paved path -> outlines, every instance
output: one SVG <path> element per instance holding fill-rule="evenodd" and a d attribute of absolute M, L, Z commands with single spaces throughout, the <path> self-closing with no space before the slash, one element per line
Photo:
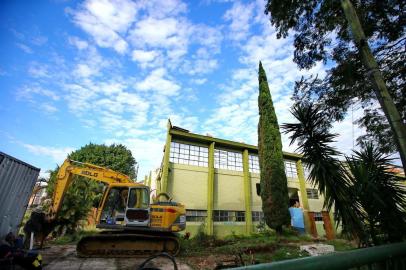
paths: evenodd
<path fill-rule="evenodd" d="M 59 245 L 46 248 L 40 251 L 43 257 L 44 270 L 51 270 L 84 269 L 124 270 L 135 269 L 147 258 L 78 258 L 76 255 L 76 247 L 73 245 Z M 157 268 L 170 270 L 174 269 L 172 262 L 168 259 L 160 258 L 154 260 L 151 264 L 147 265 Z M 187 265 L 176 260 L 179 270 L 191 270 L 192 268 Z"/>

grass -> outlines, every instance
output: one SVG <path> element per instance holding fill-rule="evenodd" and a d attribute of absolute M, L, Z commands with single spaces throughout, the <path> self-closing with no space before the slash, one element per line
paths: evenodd
<path fill-rule="evenodd" d="M 202 233 L 198 233 L 194 238 L 187 240 L 181 239 L 181 254 L 188 256 L 203 254 L 222 254 L 239 253 L 262 252 L 271 252 L 280 247 L 280 246 L 284 246 L 289 243 L 291 245 L 295 243 L 311 242 L 312 238 L 306 235 L 297 235 L 296 233 L 289 231 L 285 231 L 281 236 L 271 232 L 259 233 L 248 236 L 233 235 L 225 237 L 223 240 L 212 236 L 207 236 Z"/>
<path fill-rule="evenodd" d="M 335 247 L 335 251 L 344 251 L 351 250 L 357 248 L 356 244 L 347 240 L 341 239 L 335 239 L 333 240 L 329 240 L 324 243 L 327 244 L 332 245 Z"/>
<path fill-rule="evenodd" d="M 207 236 L 202 233 L 198 233 L 194 238 L 186 240 L 184 239 L 181 240 L 181 251 L 179 255 L 184 261 L 190 265 L 195 265 L 199 262 L 213 256 L 218 257 L 220 261 L 225 259 L 240 258 L 246 263 L 266 263 L 310 256 L 305 252 L 300 250 L 300 245 L 316 243 L 314 239 L 307 235 L 297 235 L 294 231 L 285 230 L 282 235 L 277 235 L 272 232 L 267 232 L 255 234 L 251 236 L 246 236 L 232 235 L 221 239 L 211 236 Z M 337 239 L 328 241 L 318 240 L 317 243 L 321 243 L 333 245 L 337 251 L 343 251 L 356 248 L 351 242 L 340 239 Z"/>
<path fill-rule="evenodd" d="M 284 260 L 307 257 L 309 255 L 305 252 L 300 251 L 300 245 L 315 243 L 314 239 L 307 235 L 298 235 L 294 231 L 285 230 L 282 235 L 277 235 L 273 232 L 268 231 L 251 235 L 252 236 L 231 235 L 221 239 L 212 236 L 208 236 L 203 233 L 198 233 L 194 238 L 186 240 L 180 238 L 181 250 L 178 256 L 180 259 L 197 269 L 213 269 L 216 264 L 213 260 L 217 260 L 221 261 L 228 260 L 242 260 L 244 264 L 261 263 L 266 263 Z M 83 230 L 71 235 L 67 235 L 56 238 L 51 243 L 57 245 L 76 244 L 82 237 L 97 233 L 96 229 Z M 336 239 L 327 241 L 316 241 L 319 243 L 329 244 L 334 246 L 336 251 L 343 251 L 357 248 L 353 243 L 342 239 Z M 210 262 L 206 262 L 208 258 L 213 258 L 210 266 Z"/>

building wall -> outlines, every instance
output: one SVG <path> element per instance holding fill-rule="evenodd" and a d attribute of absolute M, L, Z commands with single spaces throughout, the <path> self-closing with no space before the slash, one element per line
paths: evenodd
<path fill-rule="evenodd" d="M 251 191 L 252 197 L 251 195 L 252 207 L 252 211 L 262 211 L 262 203 L 261 198 L 257 193 L 257 184 L 261 183 L 260 182 L 260 178 L 259 174 L 255 173 L 250 173 L 251 185 Z"/>
<path fill-rule="evenodd" d="M 170 163 L 170 171 L 168 175 L 168 189 L 167 191 L 172 197 L 175 201 L 184 203 L 187 209 L 202 210 L 207 209 L 207 188 L 208 168 L 179 164 Z"/>
<path fill-rule="evenodd" d="M 199 163 L 190 160 L 183 164 L 185 160 L 177 160 L 183 150 L 179 150 L 179 146 L 173 143 L 193 145 L 194 150 L 201 153 L 193 155 L 202 155 L 201 151 L 208 149 L 210 144 L 216 140 L 210 137 L 186 133 L 179 136 L 170 130 L 168 132 L 166 151 L 171 151 L 168 159 L 166 184 L 164 179 L 158 183 L 162 186 L 167 186 L 166 192 L 170 194 L 174 200 L 183 203 L 189 212 L 199 210 L 207 213 L 209 196 L 208 192 L 209 176 L 212 172 L 214 176 L 213 191 L 213 218 L 209 220 L 204 217 L 200 217 L 199 221 L 191 217 L 187 222 L 186 231 L 193 235 L 211 225 L 213 226 L 211 232 L 218 236 L 223 236 L 231 234 L 246 234 L 256 230 L 258 223 L 258 217 L 250 223 L 246 218 L 248 213 L 258 215 L 262 210 L 261 198 L 257 193 L 257 185 L 260 181 L 258 173 L 252 171 L 247 174 L 250 188 L 248 195 L 245 184 L 247 180 L 244 176 L 244 172 L 242 166 L 231 169 L 220 168 L 219 164 L 214 163 L 216 168 L 210 169 L 208 163 Z M 298 174 L 292 173 L 288 179 L 288 184 L 290 196 L 295 193 L 302 206 L 309 207 L 304 211 L 322 212 L 323 200 L 321 195 L 316 199 L 307 199 L 306 190 L 301 190 L 301 184 Z M 239 143 L 230 142 L 230 149 L 225 142 L 220 145 L 215 142 L 215 151 L 224 150 L 234 152 L 241 156 L 244 150 L 249 151 L 249 155 L 256 155 L 257 151 L 254 146 L 244 145 L 238 149 Z M 228 220 L 216 220 L 216 211 L 219 216 L 219 210 L 228 211 L 236 215 Z M 298 155 L 284 157 L 291 162 L 289 166 L 298 169 L 297 165 Z M 240 221 L 236 218 L 237 214 L 237 210 L 239 215 L 245 214 L 245 221 Z M 302 183 L 302 187 L 315 189 L 310 183 Z M 320 235 L 323 234 L 320 224 L 315 222 Z M 249 198 L 248 210 L 245 200 Z M 221 159 L 217 153 L 217 162 Z M 179 155 L 174 156 L 176 150 Z M 202 140 L 196 139 L 196 137 L 203 138 Z M 164 163 L 162 169 L 166 169 Z M 201 146 L 200 151 L 196 149 Z"/>
<path fill-rule="evenodd" d="M 242 172 L 227 170 L 219 169 L 215 169 L 214 194 L 214 210 L 245 211 L 244 203 L 243 174 Z"/>

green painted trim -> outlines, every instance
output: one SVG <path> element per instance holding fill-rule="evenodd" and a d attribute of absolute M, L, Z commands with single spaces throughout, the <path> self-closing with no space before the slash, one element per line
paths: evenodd
<path fill-rule="evenodd" d="M 214 232 L 213 227 L 213 219 L 214 197 L 214 148 L 215 144 L 216 143 L 212 142 L 209 147 L 209 151 L 208 170 L 208 175 L 207 204 L 207 208 L 206 229 L 206 234 L 209 235 L 213 235 Z"/>
<path fill-rule="evenodd" d="M 245 208 L 245 218 L 246 224 L 245 233 L 249 236 L 252 232 L 252 211 L 251 206 L 252 202 L 251 197 L 251 182 L 249 170 L 249 158 L 248 149 L 243 150 L 243 164 L 244 182 L 244 186 Z"/>
<path fill-rule="evenodd" d="M 168 178 L 169 170 L 170 150 L 171 141 L 172 137 L 170 133 L 171 127 L 172 127 L 169 119 L 168 121 L 168 129 L 165 147 L 164 154 L 163 164 L 163 168 L 161 182 L 162 185 L 161 192 L 167 193 Z"/>
<path fill-rule="evenodd" d="M 296 162 L 296 166 L 298 177 L 302 202 L 302 206 L 304 211 L 304 220 L 306 232 L 310 233 L 310 222 L 308 214 L 309 209 L 309 205 L 307 196 L 306 187 L 306 181 L 304 175 L 304 171 L 303 166 L 301 160 L 297 160 Z"/>
<path fill-rule="evenodd" d="M 242 151 L 245 149 L 247 149 L 254 153 L 258 153 L 258 147 L 253 145 L 226 140 L 197 134 L 173 129 L 172 129 L 168 132 L 172 135 L 177 138 L 195 141 L 203 143 L 210 144 L 215 141 L 216 145 L 221 146 L 228 148 L 232 148 L 237 149 Z M 301 158 L 303 156 L 295 153 L 283 152 L 284 157 L 287 157 L 292 158 L 296 160 Z"/>

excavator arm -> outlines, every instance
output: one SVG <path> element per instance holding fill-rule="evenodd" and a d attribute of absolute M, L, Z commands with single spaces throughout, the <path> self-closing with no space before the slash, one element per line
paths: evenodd
<path fill-rule="evenodd" d="M 55 219 L 56 216 L 61 207 L 64 195 L 72 181 L 74 175 L 82 176 L 90 179 L 95 181 L 102 182 L 107 184 L 118 183 L 134 183 L 127 175 L 102 167 L 87 163 L 84 163 L 67 159 L 66 159 L 59 169 L 55 186 L 55 190 L 53 194 L 52 203 L 49 212 L 48 219 L 51 220 Z"/>

